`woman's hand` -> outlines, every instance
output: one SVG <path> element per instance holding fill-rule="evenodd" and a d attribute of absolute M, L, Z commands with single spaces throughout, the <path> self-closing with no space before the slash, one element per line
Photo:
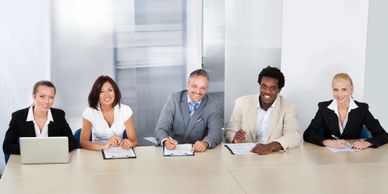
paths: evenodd
<path fill-rule="evenodd" d="M 324 140 L 323 143 L 326 146 L 336 148 L 344 148 L 348 142 L 344 140 L 334 140 L 326 139 L 328 140 Z"/>
<path fill-rule="evenodd" d="M 114 146 L 113 142 L 108 142 L 110 141 L 106 142 L 103 146 L 102 149 L 108 149 L 114 147 Z"/>
<path fill-rule="evenodd" d="M 104 143 L 104 148 L 102 149 L 107 149 L 113 147 L 118 146 L 120 142 L 120 139 L 116 136 L 113 137 L 106 141 L 105 145 Z"/>
<path fill-rule="evenodd" d="M 125 149 L 129 149 L 136 146 L 136 143 L 133 142 L 128 139 L 124 139 L 119 143 L 118 147 L 119 145 L 120 147 Z"/>
<path fill-rule="evenodd" d="M 367 141 L 357 141 L 355 142 L 351 145 L 351 148 L 358 149 L 364 149 L 369 147 L 373 145 L 369 142 Z"/>

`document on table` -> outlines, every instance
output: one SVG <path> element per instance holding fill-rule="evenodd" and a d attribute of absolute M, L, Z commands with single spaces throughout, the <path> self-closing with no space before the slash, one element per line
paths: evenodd
<path fill-rule="evenodd" d="M 339 148 L 327 147 L 330 151 L 335 152 L 358 152 L 362 150 L 359 149 L 355 149 L 348 147 L 343 148 Z"/>
<path fill-rule="evenodd" d="M 120 147 L 113 147 L 111 148 L 102 150 L 104 160 L 105 159 L 117 159 L 132 158 L 136 158 L 136 155 L 133 149 L 132 148 L 128 149 L 124 149 Z"/>
<path fill-rule="evenodd" d="M 194 152 L 192 150 L 192 144 L 177 144 L 175 149 L 174 150 L 170 150 L 164 147 L 163 148 L 163 155 L 166 156 L 194 156 Z"/>
<path fill-rule="evenodd" d="M 230 150 L 232 154 L 237 155 L 244 155 L 253 154 L 253 153 L 249 151 L 257 144 L 255 143 L 240 143 L 236 144 L 225 144 L 225 148 L 226 147 Z"/>

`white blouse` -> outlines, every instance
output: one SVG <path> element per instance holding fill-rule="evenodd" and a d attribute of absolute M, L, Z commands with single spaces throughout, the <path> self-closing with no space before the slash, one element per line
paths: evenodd
<path fill-rule="evenodd" d="M 114 120 L 110 128 L 107 121 L 104 118 L 102 111 L 100 111 L 100 107 L 98 107 L 98 110 L 88 107 L 83 111 L 82 116 L 93 124 L 91 129 L 92 135 L 92 141 L 96 143 L 105 143 L 109 139 L 115 136 L 119 137 L 121 140 L 123 137 L 123 133 L 125 129 L 125 122 L 131 117 L 133 113 L 132 109 L 128 106 L 123 104 L 122 103 L 120 107 L 118 104 L 114 107 Z"/>

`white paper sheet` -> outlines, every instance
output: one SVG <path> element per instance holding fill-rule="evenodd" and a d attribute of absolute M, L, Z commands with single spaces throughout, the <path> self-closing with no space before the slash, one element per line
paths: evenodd
<path fill-rule="evenodd" d="M 225 146 L 233 153 L 231 154 L 240 155 L 244 155 L 253 154 L 253 153 L 249 151 L 257 144 L 254 143 L 240 143 L 236 144 L 225 144 Z"/>
<path fill-rule="evenodd" d="M 347 147 L 343 148 L 339 148 L 327 147 L 330 151 L 335 152 L 357 152 L 362 150 L 356 149 L 355 149 Z"/>
<path fill-rule="evenodd" d="M 193 156 L 194 154 L 195 153 L 191 150 L 192 148 L 192 144 L 178 144 L 174 150 L 170 150 L 164 147 L 164 150 L 163 155 L 166 156 Z"/>

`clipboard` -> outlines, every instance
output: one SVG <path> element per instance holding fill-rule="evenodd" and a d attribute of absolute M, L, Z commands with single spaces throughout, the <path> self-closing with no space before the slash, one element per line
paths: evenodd
<path fill-rule="evenodd" d="M 176 149 L 172 150 L 166 149 L 168 148 L 163 147 L 163 156 L 169 157 L 172 156 L 194 156 L 195 154 L 195 152 L 191 151 L 192 147 L 192 144 L 177 144 L 176 147 Z"/>
<path fill-rule="evenodd" d="M 120 147 L 113 147 L 111 148 L 102 150 L 103 159 L 105 160 L 116 159 L 121 159 L 136 158 L 136 155 L 133 149 L 133 148 L 128 149 L 124 149 Z"/>

